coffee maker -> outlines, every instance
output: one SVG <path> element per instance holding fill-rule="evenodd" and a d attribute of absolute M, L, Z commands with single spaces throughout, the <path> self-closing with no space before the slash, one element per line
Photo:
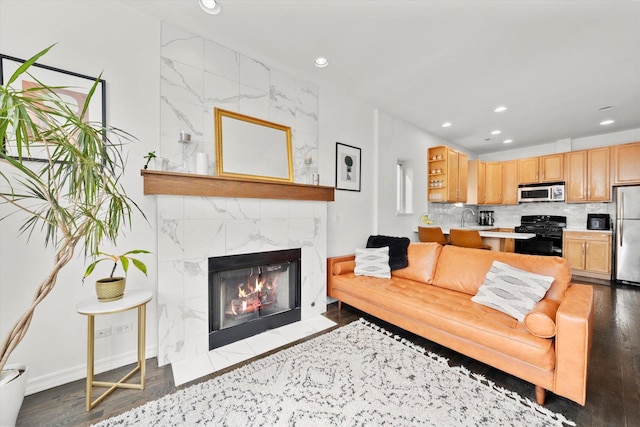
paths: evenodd
<path fill-rule="evenodd" d="M 494 211 L 486 211 L 487 218 L 486 219 L 486 225 L 491 226 L 495 225 L 494 224 Z"/>
<path fill-rule="evenodd" d="M 480 211 L 479 214 L 479 225 L 484 226 L 493 226 L 494 224 L 494 211 Z"/>
<path fill-rule="evenodd" d="M 487 215 L 486 216 L 487 211 L 479 211 L 479 217 L 478 222 L 480 226 L 482 226 L 486 225 Z"/>

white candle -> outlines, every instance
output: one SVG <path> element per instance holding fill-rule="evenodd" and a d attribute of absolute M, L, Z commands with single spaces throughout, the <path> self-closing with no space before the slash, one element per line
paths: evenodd
<path fill-rule="evenodd" d="M 206 153 L 197 153 L 196 158 L 196 173 L 206 175 L 208 172 L 208 154 Z"/>

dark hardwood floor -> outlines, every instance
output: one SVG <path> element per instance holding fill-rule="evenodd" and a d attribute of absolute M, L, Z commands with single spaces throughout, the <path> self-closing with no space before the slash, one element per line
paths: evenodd
<path fill-rule="evenodd" d="M 594 282 L 596 304 L 594 337 L 589 374 L 587 402 L 584 407 L 548 392 L 545 407 L 552 411 L 561 413 L 579 426 L 640 426 L 640 287 Z M 174 385 L 170 366 L 158 367 L 156 359 L 148 359 L 147 364 L 147 385 L 144 391 L 119 389 L 90 412 L 85 412 L 85 381 L 81 380 L 25 397 L 18 419 L 18 426 L 81 426 L 88 425 L 121 413 L 167 394 L 220 374 L 211 375 L 179 387 Z M 475 372 L 483 375 L 500 386 L 535 401 L 534 387 L 530 384 L 429 341 L 411 334 L 345 305 L 341 312 L 337 312 L 337 303 L 329 305 L 326 316 L 342 325 L 363 317 L 423 347 L 448 359 L 451 365 L 462 365 Z M 99 375 L 100 380 L 116 381 L 133 367 L 131 365 Z"/>

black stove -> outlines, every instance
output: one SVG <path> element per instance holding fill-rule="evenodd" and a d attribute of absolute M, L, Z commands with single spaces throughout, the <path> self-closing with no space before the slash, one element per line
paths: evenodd
<path fill-rule="evenodd" d="M 562 237 L 563 229 L 566 228 L 566 217 L 553 215 L 526 215 L 521 217 L 521 225 L 514 228 L 516 233 L 533 233 L 537 235 L 531 239 L 516 239 L 515 244 L 515 251 L 519 253 L 554 256 L 562 256 Z"/>

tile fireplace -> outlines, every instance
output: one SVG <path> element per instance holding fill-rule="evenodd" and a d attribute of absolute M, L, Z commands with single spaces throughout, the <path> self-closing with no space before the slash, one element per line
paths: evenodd
<path fill-rule="evenodd" d="M 212 350 L 266 331 L 301 320 L 301 272 L 300 268 L 301 248 L 293 249 L 233 255 L 209 258 L 209 349 Z"/>

